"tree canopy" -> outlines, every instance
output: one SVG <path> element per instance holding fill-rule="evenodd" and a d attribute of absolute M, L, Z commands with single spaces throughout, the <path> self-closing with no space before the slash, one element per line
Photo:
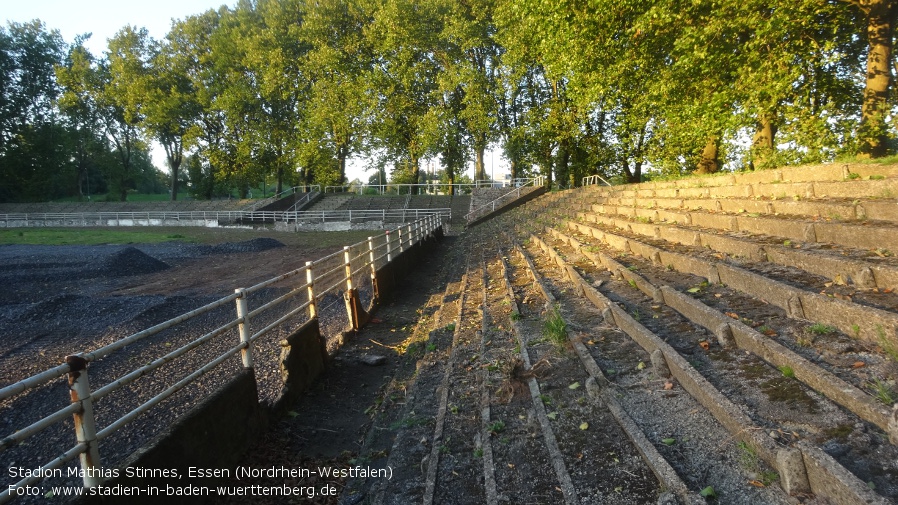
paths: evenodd
<path fill-rule="evenodd" d="M 142 27 L 123 26 L 102 55 L 92 55 L 82 46 L 87 34 L 69 43 L 38 20 L 0 27 L 0 201 L 45 199 L 107 191 L 122 199 L 142 181 L 161 177 L 147 164 L 150 143 L 164 147 L 172 200 L 184 184 L 195 197 L 207 198 L 233 191 L 243 195 L 260 181 L 269 181 L 279 190 L 296 184 L 345 184 L 348 159 L 368 158 L 372 167 L 387 167 L 393 182 L 423 182 L 423 160 L 439 163 L 441 177 L 455 182 L 472 164 L 474 180 L 488 178 L 483 153 L 492 148 L 504 153 L 515 178 L 539 173 L 563 186 L 576 185 L 584 175 L 597 174 L 638 182 L 647 172 L 673 174 L 762 169 L 791 164 L 894 154 L 897 120 L 892 57 L 897 0 L 804 0 L 765 2 L 758 0 L 556 0 L 241 0 L 235 4 L 174 21 L 166 36 L 156 41 Z"/>

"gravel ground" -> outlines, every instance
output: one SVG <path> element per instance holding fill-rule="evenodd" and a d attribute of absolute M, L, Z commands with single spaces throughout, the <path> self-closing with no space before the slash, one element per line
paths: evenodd
<path fill-rule="evenodd" d="M 0 246 L 0 322 L 0 388 L 62 363 L 65 355 L 92 350 L 231 294 L 237 286 L 249 286 L 301 266 L 326 254 L 319 246 L 286 245 L 274 238 L 260 237 L 249 240 L 208 245 L 177 243 L 119 246 Z M 240 368 L 239 357 L 234 357 L 100 443 L 103 466 L 114 467 L 147 441 Z M 230 303 L 178 326 L 130 345 L 90 365 L 90 385 L 96 389 L 218 327 L 235 318 L 235 306 Z M 98 424 L 101 429 L 238 343 L 236 328 L 221 335 L 143 378 L 101 399 L 95 407 Z M 38 388 L 0 402 L 0 437 L 10 434 L 69 404 L 65 378 L 59 378 Z M 72 421 L 69 417 L 19 445 L 2 452 L 0 468 L 18 467 L 37 468 L 74 445 Z M 280 394 L 279 359 L 281 339 L 305 321 L 300 316 L 258 341 L 255 347 L 256 372 L 262 402 L 272 402 Z M 322 320 L 332 331 L 341 327 L 342 296 L 330 295 L 320 305 Z M 289 291 L 289 282 L 283 282 L 250 295 L 250 309 Z M 277 315 L 306 301 L 304 297 L 283 304 L 276 315 L 260 315 L 252 321 L 257 331 L 276 319 Z M 43 485 L 78 484 L 75 480 L 47 479 Z M 17 480 L 4 471 L 1 484 L 3 489 Z"/>

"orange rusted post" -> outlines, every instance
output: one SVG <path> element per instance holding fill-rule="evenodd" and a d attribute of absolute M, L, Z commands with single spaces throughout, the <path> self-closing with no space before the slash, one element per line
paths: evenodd
<path fill-rule="evenodd" d="M 93 410 L 91 392 L 88 379 L 87 368 L 88 361 L 79 356 L 71 355 L 64 359 L 70 368 L 68 379 L 71 401 L 80 405 L 80 410 L 73 413 L 77 441 L 87 445 L 86 450 L 79 455 L 83 475 L 82 478 L 84 486 L 89 488 L 99 486 L 102 482 L 102 475 L 96 430 L 96 424 Z"/>

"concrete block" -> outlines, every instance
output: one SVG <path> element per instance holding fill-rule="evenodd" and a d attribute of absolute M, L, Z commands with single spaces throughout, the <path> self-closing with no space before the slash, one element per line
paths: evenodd
<path fill-rule="evenodd" d="M 898 223 L 898 201 L 894 200 L 888 201 L 864 201 L 857 206 L 863 210 L 864 217 L 871 220 L 891 222 Z"/>
<path fill-rule="evenodd" d="M 778 182 L 783 180 L 782 171 L 780 170 L 757 170 L 759 171 L 739 173 L 735 175 L 735 184 L 764 184 L 776 181 Z"/>
<path fill-rule="evenodd" d="M 799 249 L 781 246 L 766 246 L 765 250 L 770 261 L 774 263 L 797 268 L 831 279 L 839 276 L 844 280 L 853 282 L 862 287 L 876 287 L 876 277 L 872 270 L 862 262 L 821 254 L 817 254 Z"/>
<path fill-rule="evenodd" d="M 711 308 L 699 301 L 668 286 L 662 286 L 663 302 L 693 322 L 705 328 L 716 336 L 721 346 L 726 347 L 732 347 L 733 339 L 728 324 L 730 318 Z"/>
<path fill-rule="evenodd" d="M 835 165 L 833 164 L 824 165 L 793 167 L 785 168 L 780 171 L 783 180 L 795 182 L 837 181 L 841 181 L 849 175 L 848 165 L 844 164 Z"/>
<path fill-rule="evenodd" d="M 890 178 L 898 177 L 898 165 L 882 166 L 884 165 L 856 164 L 851 164 L 846 166 L 850 172 L 860 175 L 862 179 L 869 179 L 870 176 L 880 176 Z"/>
<path fill-rule="evenodd" d="M 787 310 L 790 298 L 800 296 L 801 291 L 763 276 L 726 264 L 718 264 L 718 272 L 722 283 L 732 288 L 754 297 L 759 298 Z"/>
<path fill-rule="evenodd" d="M 678 210 L 661 209 L 656 211 L 656 220 L 687 225 L 691 224 L 691 221 L 689 213 Z"/>
<path fill-rule="evenodd" d="M 898 347 L 898 314 L 892 312 L 871 307 L 864 306 L 814 293 L 802 292 L 800 296 L 805 318 L 837 327 L 847 335 L 866 340 L 878 345 L 889 344 Z"/>
<path fill-rule="evenodd" d="M 722 230 L 735 231 L 739 230 L 739 225 L 738 227 L 736 216 L 732 216 L 723 214 L 711 214 L 699 212 L 691 212 L 689 214 L 692 225 L 702 227 Z"/>
<path fill-rule="evenodd" d="M 889 501 L 868 488 L 868 486 L 842 466 L 830 456 L 818 448 L 808 443 L 801 441 L 796 445 L 802 454 L 812 493 L 827 499 L 831 503 L 842 505 L 887 505 Z"/>
<path fill-rule="evenodd" d="M 827 242 L 852 247 L 875 249 L 890 244 L 898 244 L 898 228 L 879 226 L 859 226 L 855 224 L 817 223 L 815 227 L 817 242 Z"/>
<path fill-rule="evenodd" d="M 753 196 L 760 197 L 767 197 L 780 199 L 797 197 L 802 198 L 814 197 L 814 188 L 812 183 L 772 183 L 770 184 L 753 184 Z"/>
<path fill-rule="evenodd" d="M 805 241 L 815 241 L 813 237 L 813 224 L 801 221 L 795 221 L 760 217 L 740 216 L 736 219 L 738 223 L 737 230 L 794 240 Z"/>
<path fill-rule="evenodd" d="M 674 270 L 679 272 L 688 273 L 704 278 L 710 283 L 720 283 L 720 278 L 715 264 L 709 263 L 699 258 L 675 253 L 662 252 L 660 255 L 661 264 L 666 267 L 670 267 Z"/>
<path fill-rule="evenodd" d="M 719 235 L 708 233 L 703 233 L 699 236 L 701 245 L 715 251 L 737 257 L 748 258 L 757 261 L 768 261 L 768 256 L 765 247 L 760 246 L 756 243 L 750 241 L 733 238 L 726 235 Z"/>
<path fill-rule="evenodd" d="M 784 490 L 790 495 L 805 494 L 809 494 L 811 490 L 801 451 L 794 448 L 783 448 L 778 451 L 776 458 L 777 465 L 776 467 L 780 477 L 780 482 Z"/>
<path fill-rule="evenodd" d="M 817 197 L 844 198 L 894 198 L 898 197 L 898 179 L 887 179 L 885 180 L 862 180 L 838 182 L 818 182 L 814 183 L 814 192 Z"/>
<path fill-rule="evenodd" d="M 659 228 L 660 238 L 671 242 L 689 246 L 701 245 L 702 242 L 700 233 L 693 230 L 670 226 L 663 226 Z"/>
<path fill-rule="evenodd" d="M 732 198 L 749 197 L 753 195 L 752 190 L 752 185 L 748 184 L 736 183 L 735 182 L 731 185 L 716 186 L 711 188 L 709 192 L 710 196 L 726 198 Z"/>
<path fill-rule="evenodd" d="M 668 378 L 672 376 L 663 353 L 660 349 L 655 349 L 650 355 L 650 360 L 656 375 L 662 378 Z"/>

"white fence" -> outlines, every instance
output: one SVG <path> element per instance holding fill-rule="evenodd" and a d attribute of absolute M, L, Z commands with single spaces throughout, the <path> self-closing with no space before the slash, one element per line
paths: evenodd
<path fill-rule="evenodd" d="M 358 243 L 294 270 L 247 288 L 240 288 L 230 295 L 94 350 L 66 357 L 65 363 L 26 378 L 0 389 L 0 405 L 8 408 L 12 401 L 46 386 L 64 376 L 68 377 L 71 401 L 68 405 L 12 432 L 0 441 L 0 453 L 31 442 L 34 437 L 51 427 L 64 424 L 72 415 L 77 444 L 55 451 L 59 456 L 36 467 L 30 466 L 32 476 L 2 486 L 0 504 L 13 499 L 22 491 L 75 459 L 80 459 L 84 487 L 99 486 L 104 481 L 100 456 L 101 442 L 182 389 L 238 355 L 244 368 L 254 368 L 254 342 L 296 319 L 309 320 L 319 317 L 319 304 L 324 297 L 350 291 L 369 281 L 373 283 L 376 272 L 414 245 L 431 236 L 442 227 L 442 218 L 434 214 Z M 160 333 L 183 326 L 233 303 L 236 307 L 235 317 L 174 349 L 163 347 L 167 352 L 97 388 L 92 389 L 88 381 L 88 366 Z M 151 374 L 150 386 L 155 394 L 129 412 L 103 412 L 103 420 L 119 416 L 100 427 L 95 411 L 107 405 L 98 401 Z M 189 353 L 207 362 L 178 379 L 175 373 L 156 373 L 168 364 Z M 252 296 L 277 284 L 282 287 L 284 282 L 290 285 L 256 307 L 249 306 Z M 234 339 L 225 352 L 209 356 L 208 343 L 225 338 L 229 333 Z M 347 300 L 346 319 L 352 324 L 352 311 Z M 13 467 L 13 461 L 7 461 L 2 467 Z M 20 460 L 15 466 L 24 466 Z"/>

